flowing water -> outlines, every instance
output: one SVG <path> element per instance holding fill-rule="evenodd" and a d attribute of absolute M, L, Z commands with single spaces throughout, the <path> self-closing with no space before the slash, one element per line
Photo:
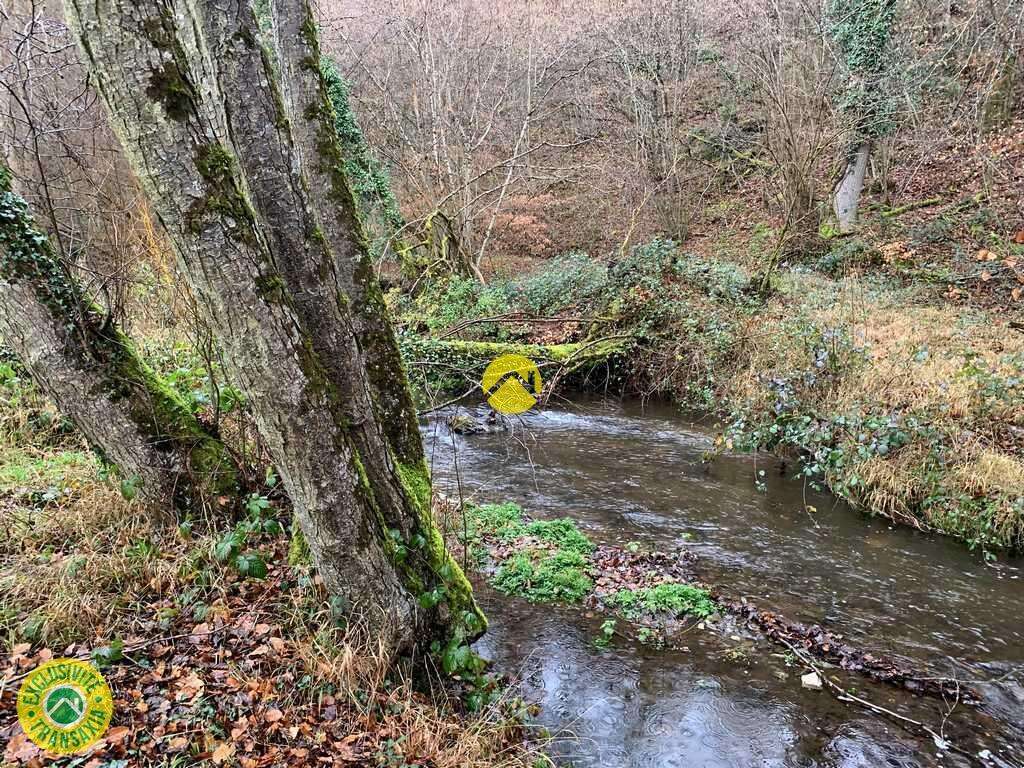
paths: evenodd
<path fill-rule="evenodd" d="M 708 580 L 793 619 L 821 624 L 865 648 L 905 656 L 937 673 L 973 682 L 986 698 L 981 711 L 958 705 L 942 733 L 975 752 L 989 748 L 993 765 L 1024 765 L 1024 580 L 1020 560 L 988 564 L 959 544 L 869 518 L 791 478 L 794 469 L 768 457 L 726 456 L 704 462 L 716 434 L 712 426 L 689 420 L 667 405 L 585 401 L 526 415 L 511 432 L 457 436 L 444 427 L 444 413 L 422 424 L 437 487 L 448 495 L 485 501 L 515 500 L 534 518 L 571 517 L 596 541 L 672 550 L 683 545 L 694 551 Z M 913 734 L 864 709 L 800 687 L 801 667 L 789 666 L 777 648 L 720 632 L 695 631 L 688 652 L 654 650 L 626 640 L 602 650 L 593 645 L 601 619 L 578 608 L 534 605 L 481 588 L 480 594 L 492 626 L 477 647 L 501 671 L 521 680 L 523 696 L 542 705 L 538 720 L 557 736 L 551 750 L 567 764 L 579 766 L 902 766 L 966 764 L 963 757 L 940 751 L 931 738 Z M 949 706 L 864 681 L 862 691 L 871 701 L 939 729 Z"/>

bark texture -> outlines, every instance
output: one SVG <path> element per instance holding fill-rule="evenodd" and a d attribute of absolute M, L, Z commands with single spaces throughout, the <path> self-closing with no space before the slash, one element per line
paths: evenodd
<path fill-rule="evenodd" d="M 839 225 L 840 232 L 846 234 L 855 230 L 857 223 L 859 202 L 864 183 L 870 155 L 871 148 L 869 142 L 864 142 L 857 147 L 854 155 L 849 159 L 843 176 L 836 187 L 834 195 L 834 209 Z"/>
<path fill-rule="evenodd" d="M 258 424 L 284 480 L 317 567 L 332 592 L 345 598 L 355 613 L 399 651 L 432 639 L 460 644 L 485 627 L 467 580 L 446 550 L 430 511 L 430 484 L 410 392 L 346 179 L 322 76 L 313 15 L 306 0 L 273 1 L 273 56 L 261 46 L 256 20 L 248 0 L 143 0 L 64 0 L 70 23 L 77 33 L 126 154 L 169 233 L 198 302 L 221 341 L 233 381 L 247 394 Z"/>
<path fill-rule="evenodd" d="M 27 368 L 37 385 L 77 427 L 103 459 L 115 466 L 119 475 L 154 509 L 158 517 L 172 520 L 175 511 L 198 510 L 225 495 L 234 498 L 238 491 L 236 465 L 222 443 L 204 429 L 178 395 L 152 372 L 135 352 L 129 341 L 85 295 L 81 288 L 56 257 L 45 235 L 37 228 L 24 200 L 11 190 L 9 171 L 0 167 L 0 335 Z"/>

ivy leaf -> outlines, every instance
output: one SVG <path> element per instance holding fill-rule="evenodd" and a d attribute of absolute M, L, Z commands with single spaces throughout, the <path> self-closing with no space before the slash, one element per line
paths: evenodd
<path fill-rule="evenodd" d="M 446 674 L 451 675 L 467 667 L 471 659 L 471 651 L 468 645 L 463 644 L 456 646 L 449 646 L 445 651 L 442 658 L 442 663 L 443 669 Z"/>
<path fill-rule="evenodd" d="M 101 669 L 122 660 L 124 656 L 123 652 L 124 644 L 123 640 L 116 639 L 108 645 L 93 649 L 90 654 L 90 658 L 95 665 Z"/>

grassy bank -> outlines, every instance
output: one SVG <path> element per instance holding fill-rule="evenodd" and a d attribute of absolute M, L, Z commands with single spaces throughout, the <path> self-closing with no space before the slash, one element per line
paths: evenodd
<path fill-rule="evenodd" d="M 770 246 L 772 231 L 755 228 L 742 249 L 729 239 L 713 259 L 661 239 L 600 260 L 577 252 L 555 259 L 528 275 L 493 279 L 486 288 L 457 278 L 432 286 L 414 299 L 395 297 L 394 305 L 409 333 L 460 338 L 470 342 L 593 344 L 614 338 L 622 351 L 594 388 L 642 395 L 667 394 L 687 407 L 711 411 L 724 419 L 720 451 L 772 450 L 799 456 L 800 476 L 827 486 L 866 511 L 923 529 L 942 532 L 986 551 L 1024 548 L 1024 333 L 1010 324 L 1004 308 L 965 304 L 898 261 L 888 262 L 864 241 L 836 240 L 813 263 L 784 265 L 773 277 L 767 297 L 753 289 L 762 280 L 752 272 L 753 250 Z M 430 362 L 414 359 L 413 365 L 429 371 Z"/>
<path fill-rule="evenodd" d="M 341 609 L 330 602 L 317 575 L 290 546 L 288 509 L 280 502 L 272 472 L 246 500 L 243 517 L 233 521 L 191 520 L 176 528 L 154 527 L 142 510 L 106 477 L 88 449 L 10 363 L 2 367 L 0 429 L 0 627 L 5 659 L 0 697 L 0 732 L 5 748 L 2 764 L 109 765 L 186 765 L 209 760 L 218 765 L 321 765 L 324 761 L 383 766 L 536 766 L 549 764 L 536 748 L 527 745 L 523 703 L 491 682 L 470 692 L 451 681 L 411 679 L 356 627 L 346 625 Z M 91 754 L 50 761 L 20 732 L 14 705 L 18 681 L 38 664 L 58 655 L 86 658 L 101 666 L 116 699 L 113 726 Z M 209 401 L 180 358 L 172 362 L 181 390 L 194 391 L 197 408 Z"/>

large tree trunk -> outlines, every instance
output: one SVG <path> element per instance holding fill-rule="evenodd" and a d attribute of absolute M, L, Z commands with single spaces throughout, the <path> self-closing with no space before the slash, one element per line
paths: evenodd
<path fill-rule="evenodd" d="M 126 153 L 168 232 L 199 304 L 223 345 L 231 376 L 249 398 L 259 427 L 280 470 L 319 571 L 332 593 L 344 597 L 356 616 L 397 650 L 437 639 L 459 645 L 485 626 L 464 575 L 446 550 L 430 510 L 430 482 L 405 375 L 342 168 L 331 110 L 320 72 L 315 23 L 307 0 L 277 0 L 273 4 L 277 47 L 273 58 L 260 47 L 256 21 L 247 0 L 194 3 L 183 0 L 64 0 Z"/>
<path fill-rule="evenodd" d="M 835 188 L 834 197 L 834 210 L 838 221 L 840 233 L 847 234 L 855 230 L 857 223 L 859 202 L 864 183 L 871 150 L 870 142 L 863 142 L 857 148 L 853 156 L 849 159 L 843 176 Z"/>
<path fill-rule="evenodd" d="M 150 505 L 160 519 L 173 519 L 175 511 L 186 512 L 219 505 L 222 497 L 236 498 L 238 490 L 236 466 L 222 443 L 204 429 L 178 394 L 161 381 L 136 354 L 129 341 L 87 297 L 54 254 L 46 236 L 38 230 L 23 199 L 11 190 L 9 170 L 0 166 L 0 335 L 24 364 L 39 387 L 75 425 L 105 461 L 115 466 L 125 489 L 132 488 Z"/>

